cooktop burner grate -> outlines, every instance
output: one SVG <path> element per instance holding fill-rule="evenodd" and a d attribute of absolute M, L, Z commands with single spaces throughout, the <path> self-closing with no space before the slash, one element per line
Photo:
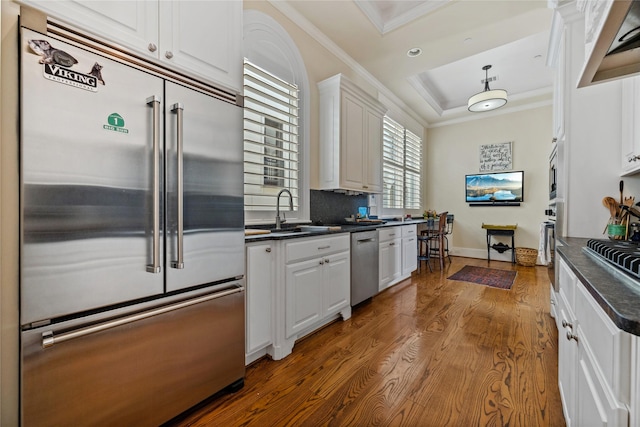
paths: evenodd
<path fill-rule="evenodd" d="M 587 243 L 587 247 L 592 253 L 600 258 L 605 260 L 616 267 L 627 272 L 635 277 L 640 279 L 640 247 L 638 243 L 626 241 L 618 241 L 591 239 Z"/>

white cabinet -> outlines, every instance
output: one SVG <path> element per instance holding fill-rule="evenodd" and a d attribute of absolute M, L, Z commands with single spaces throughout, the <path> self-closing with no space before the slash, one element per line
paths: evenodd
<path fill-rule="evenodd" d="M 622 175 L 629 175 L 640 171 L 640 77 L 626 78 L 622 82 L 622 113 L 621 158 L 621 163 Z"/>
<path fill-rule="evenodd" d="M 412 272 L 417 269 L 417 241 L 416 237 L 417 233 L 417 225 L 407 225 L 402 227 L 402 277 L 405 278 L 410 276 Z"/>
<path fill-rule="evenodd" d="M 399 227 L 388 227 L 379 229 L 379 291 L 383 290 L 399 281 L 402 275 L 402 229 Z"/>
<path fill-rule="evenodd" d="M 246 245 L 246 306 L 245 343 L 246 363 L 250 363 L 254 360 L 266 354 L 266 348 L 273 343 L 273 331 L 274 267 L 275 260 L 274 245 L 272 241 Z"/>
<path fill-rule="evenodd" d="M 300 238 L 284 242 L 284 324 L 285 328 L 283 348 L 290 353 L 295 340 L 311 332 L 334 318 L 339 313 L 345 321 L 351 316 L 350 297 L 350 235 L 347 233 L 314 238 Z"/>
<path fill-rule="evenodd" d="M 43 0 L 25 0 L 24 3 L 41 10 L 50 16 L 80 29 L 94 34 L 108 42 L 132 51 L 145 58 L 185 73 L 197 79 L 224 86 L 238 92 L 242 91 L 242 2 L 236 1 L 106 1 L 72 0 L 49 1 Z"/>
<path fill-rule="evenodd" d="M 323 312 L 323 270 L 324 258 L 320 258 L 296 263 L 286 266 L 285 284 L 286 300 L 286 337 L 290 337 L 293 333 L 301 331 L 311 326 L 322 318 Z"/>
<path fill-rule="evenodd" d="M 335 76 L 318 83 L 320 98 L 320 183 L 321 189 L 339 189 L 370 193 L 380 193 L 382 189 L 382 133 L 383 117 L 387 109 L 374 98 L 367 94 L 339 73 Z"/>
<path fill-rule="evenodd" d="M 563 260 L 558 261 L 560 289 L 558 295 L 557 319 L 558 335 L 558 382 L 567 427 L 578 426 L 575 422 L 576 406 L 576 380 L 577 344 L 572 338 L 577 328 L 577 323 L 573 312 L 574 302 L 574 292 L 577 285 L 577 278 Z"/>
<path fill-rule="evenodd" d="M 552 24 L 551 38 L 549 45 L 549 60 L 550 64 L 553 68 L 554 78 L 553 105 L 553 137 L 556 141 L 562 139 L 564 135 L 565 105 L 565 85 L 566 73 L 565 50 L 566 39 L 564 23 L 559 14 L 555 14 Z"/>
<path fill-rule="evenodd" d="M 559 385 L 567 426 L 627 426 L 629 417 L 628 409 L 630 392 L 631 347 L 632 339 L 630 335 L 618 329 L 598 305 L 562 258 L 559 263 L 560 294 L 559 329 Z"/>

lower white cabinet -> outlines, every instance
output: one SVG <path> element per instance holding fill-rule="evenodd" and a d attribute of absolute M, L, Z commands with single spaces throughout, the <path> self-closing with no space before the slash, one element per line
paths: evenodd
<path fill-rule="evenodd" d="M 245 360 L 247 364 L 266 354 L 268 348 L 273 342 L 273 315 L 274 279 L 273 281 L 275 257 L 273 240 L 260 243 L 246 245 L 246 292 L 245 311 L 246 315 L 245 332 Z"/>
<path fill-rule="evenodd" d="M 291 264 L 286 266 L 285 286 L 286 290 L 286 334 L 287 338 L 312 326 L 319 321 L 338 312 L 350 304 L 350 265 L 350 253 L 345 251 L 340 253 Z"/>
<path fill-rule="evenodd" d="M 560 288 L 557 315 L 559 333 L 558 378 L 564 413 L 567 426 L 629 426 L 629 420 L 631 347 L 634 337 L 618 329 L 600 307 L 564 261 L 560 258 L 559 267 Z"/>
<path fill-rule="evenodd" d="M 401 227 L 388 227 L 379 229 L 379 291 L 383 290 L 399 281 L 402 274 L 402 232 Z"/>
<path fill-rule="evenodd" d="M 402 278 L 409 277 L 413 271 L 417 270 L 417 242 L 416 238 L 417 234 L 417 225 L 407 225 L 402 227 Z"/>
<path fill-rule="evenodd" d="M 411 276 L 411 273 L 417 269 L 417 242 L 416 240 L 417 228 L 416 224 L 409 225 L 388 227 L 378 229 L 379 235 L 379 292 Z"/>
<path fill-rule="evenodd" d="M 291 353 L 296 340 L 310 333 L 333 320 L 338 316 L 345 320 L 351 317 L 350 294 L 350 233 L 342 233 L 317 237 L 301 238 L 281 241 L 282 258 L 282 280 L 276 286 L 281 297 L 277 299 L 277 303 L 284 303 L 276 309 L 276 324 L 281 325 L 272 358 L 280 359 Z"/>

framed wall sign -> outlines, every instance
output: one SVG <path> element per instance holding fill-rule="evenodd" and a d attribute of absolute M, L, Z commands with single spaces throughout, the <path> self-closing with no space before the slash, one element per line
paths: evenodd
<path fill-rule="evenodd" d="M 487 172 L 508 170 L 512 170 L 512 141 L 503 143 L 480 145 L 480 165 L 479 172 Z"/>

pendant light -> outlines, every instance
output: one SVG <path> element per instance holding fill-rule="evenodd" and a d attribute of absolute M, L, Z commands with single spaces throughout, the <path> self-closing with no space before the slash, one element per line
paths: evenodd
<path fill-rule="evenodd" d="M 468 103 L 468 110 L 472 112 L 482 112 L 494 110 L 501 107 L 507 103 L 507 90 L 497 89 L 492 90 L 489 88 L 488 75 L 488 70 L 493 66 L 487 65 L 481 68 L 485 71 L 485 86 L 484 91 L 476 94 L 469 98 Z"/>

